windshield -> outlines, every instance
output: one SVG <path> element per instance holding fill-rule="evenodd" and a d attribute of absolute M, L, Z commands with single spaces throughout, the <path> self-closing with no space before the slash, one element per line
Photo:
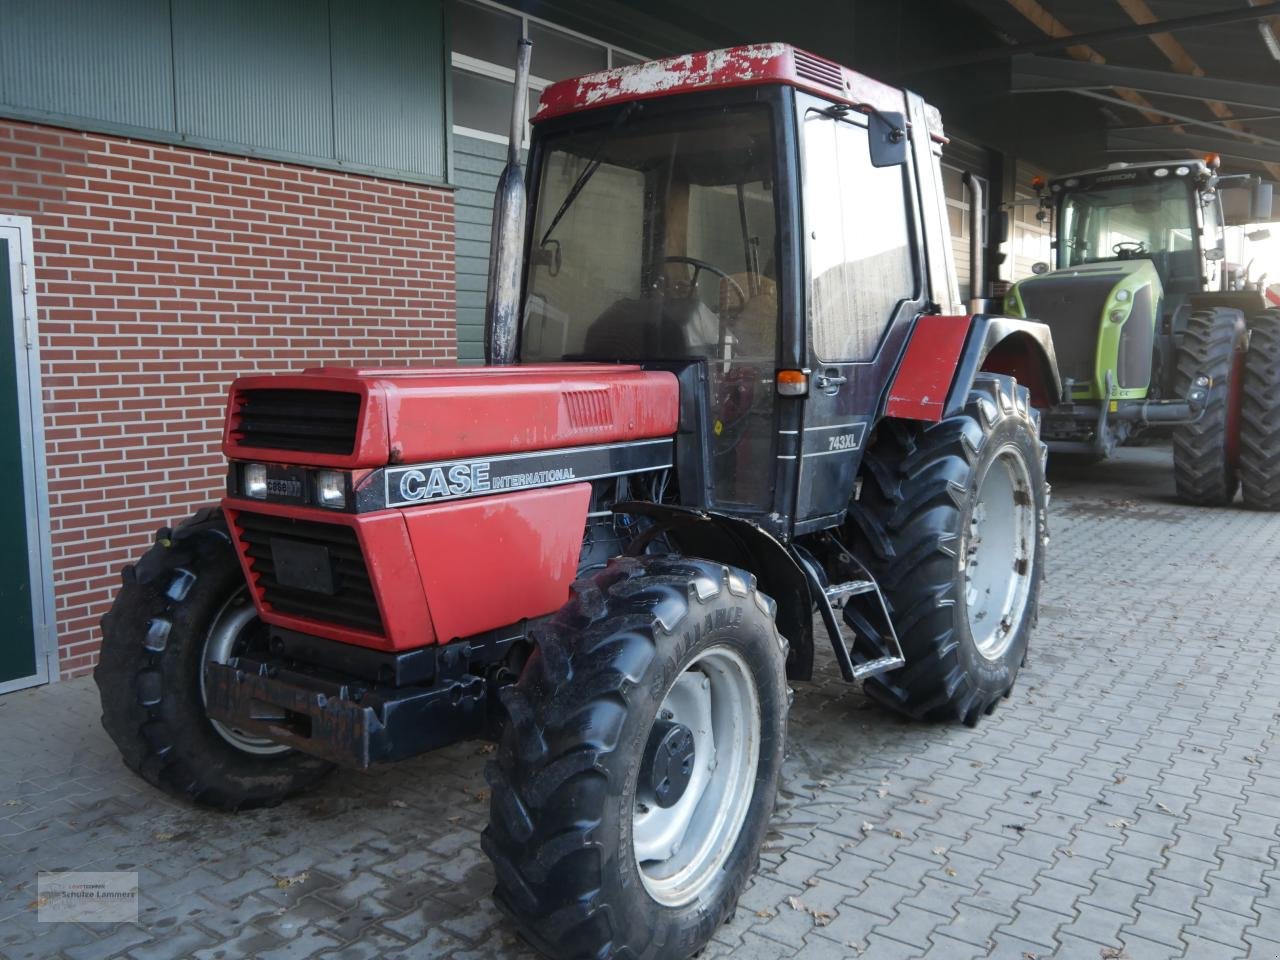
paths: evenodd
<path fill-rule="evenodd" d="M 1130 185 L 1104 186 L 1072 193 L 1063 200 L 1060 236 L 1059 264 L 1066 267 L 1105 260 L 1150 257 L 1157 259 L 1157 268 L 1172 255 L 1183 254 L 1188 261 L 1194 260 L 1196 223 L 1191 191 L 1184 180 L 1169 180 Z"/>
<path fill-rule="evenodd" d="M 643 360 L 702 358 L 774 358 L 778 318 L 773 183 L 773 143 L 768 108 L 747 107 L 649 115 L 639 109 L 592 130 L 548 138 L 542 151 L 520 351 L 525 362 L 576 359 Z"/>

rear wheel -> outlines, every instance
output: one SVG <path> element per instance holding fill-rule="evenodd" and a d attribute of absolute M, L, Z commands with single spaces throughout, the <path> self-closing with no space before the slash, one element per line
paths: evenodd
<path fill-rule="evenodd" d="M 102 651 L 94 675 L 102 699 L 102 724 L 119 749 L 125 764 L 153 785 L 174 796 L 219 809 L 236 810 L 273 805 L 318 783 L 332 769 L 332 765 L 210 719 L 205 709 L 203 667 L 205 660 L 223 661 L 262 648 L 267 640 L 265 628 L 259 619 L 220 512 L 212 509 L 201 512 L 173 532 L 165 530 L 138 564 L 125 568 L 122 587 L 102 624 Z"/>
<path fill-rule="evenodd" d="M 1036 614 L 1043 571 L 1048 489 L 1044 479 L 1044 450 L 1027 391 L 1009 377 L 979 373 L 962 413 L 927 426 L 887 421 L 865 458 L 862 497 L 850 507 L 854 552 L 881 585 L 907 662 L 901 669 L 867 680 L 867 693 L 900 712 L 925 720 L 959 720 L 972 725 L 1010 692 L 1025 655 Z M 853 598 L 845 612 L 850 625 L 875 618 L 874 598 Z M 884 654 L 869 647 L 860 651 L 870 659 Z"/>
<path fill-rule="evenodd" d="M 1195 422 L 1177 426 L 1173 432 L 1174 473 L 1177 493 L 1180 499 L 1192 504 L 1214 506 L 1231 504 L 1239 487 L 1238 474 L 1240 423 L 1246 337 L 1246 327 L 1237 310 L 1207 309 L 1191 313 L 1177 356 L 1175 397 L 1185 398 L 1198 378 L 1204 378 L 1207 397 L 1203 413 Z"/>
<path fill-rule="evenodd" d="M 1240 468 L 1244 505 L 1254 510 L 1280 511 L 1280 309 L 1272 308 L 1253 318 L 1250 324 L 1249 350 L 1246 356 L 1240 424 Z"/>
<path fill-rule="evenodd" d="M 773 625 L 773 602 L 758 592 L 749 575 L 720 565 L 672 556 L 615 560 L 601 573 L 576 585 L 570 602 L 536 636 L 537 646 L 518 683 L 502 693 L 510 717 L 495 760 L 486 771 L 492 787 L 491 817 L 482 842 L 498 877 L 495 895 L 527 940 L 550 957 L 684 958 L 699 950 L 729 916 L 756 865 L 775 800 L 783 752 L 788 695 L 784 673 L 786 646 Z"/>

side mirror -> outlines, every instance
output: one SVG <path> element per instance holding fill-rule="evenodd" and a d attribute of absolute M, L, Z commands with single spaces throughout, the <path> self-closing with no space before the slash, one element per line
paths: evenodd
<path fill-rule="evenodd" d="M 1250 242 L 1258 242 L 1266 240 L 1271 237 L 1271 230 L 1264 228 L 1248 232 L 1245 235 Z"/>
<path fill-rule="evenodd" d="M 1038 261 L 1033 264 L 1031 268 L 1033 274 L 1038 276 L 1043 275 L 1049 272 L 1049 263 L 1042 261 Z"/>
<path fill-rule="evenodd" d="M 899 112 L 885 112 L 877 111 L 870 114 L 868 126 L 871 164 L 876 168 L 905 164 L 907 156 L 907 144 L 906 123 L 904 115 Z"/>
<path fill-rule="evenodd" d="M 1225 259 L 1225 251 L 1220 247 L 1216 247 L 1205 250 L 1204 255 L 1205 259 L 1212 262 L 1221 261 Z"/>
<path fill-rule="evenodd" d="M 1253 188 L 1251 200 L 1251 219 L 1255 221 L 1268 221 L 1272 220 L 1273 200 L 1273 184 L 1268 181 L 1260 181 Z"/>

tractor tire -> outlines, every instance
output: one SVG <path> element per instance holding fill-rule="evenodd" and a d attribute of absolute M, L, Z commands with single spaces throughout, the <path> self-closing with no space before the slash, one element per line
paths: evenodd
<path fill-rule="evenodd" d="M 172 532 L 164 528 L 140 562 L 123 569 L 123 586 L 102 622 L 102 650 L 94 675 L 101 696 L 103 726 L 120 751 L 125 765 L 156 787 L 173 796 L 226 812 L 268 806 L 313 787 L 333 768 L 331 764 L 223 726 L 207 717 L 202 690 L 203 663 L 207 657 L 224 660 L 266 640 L 266 633 L 254 610 L 240 564 L 220 511 L 208 507 Z"/>
<path fill-rule="evenodd" d="M 1207 309 L 1191 312 L 1177 356 L 1174 396 L 1185 399 L 1197 375 L 1211 379 L 1204 413 L 1194 423 L 1177 425 L 1172 434 L 1175 484 L 1178 497 L 1185 502 L 1202 506 L 1223 506 L 1232 503 L 1239 488 L 1239 431 L 1247 328 L 1236 310 Z"/>
<path fill-rule="evenodd" d="M 1025 656 L 1037 614 L 1047 535 L 1048 488 L 1044 475 L 1046 448 L 1039 439 L 1039 415 L 1030 405 L 1028 391 L 1008 376 L 982 373 L 977 376 L 962 412 L 926 426 L 891 420 L 881 424 L 876 441 L 865 453 L 861 496 L 850 507 L 848 539 L 854 553 L 880 585 L 904 654 L 905 666 L 865 681 L 866 692 L 880 703 L 918 720 L 975 723 L 1010 693 Z M 853 626 L 879 619 L 878 602 L 872 594 L 853 598 L 845 608 L 845 619 Z M 864 631 L 854 629 L 858 651 L 869 660 L 886 655 L 871 647 Z"/>
<path fill-rule="evenodd" d="M 1271 308 L 1251 320 L 1248 352 L 1246 356 L 1240 421 L 1239 462 L 1244 504 L 1247 508 L 1265 511 L 1280 511 L 1280 308 Z"/>
<path fill-rule="evenodd" d="M 482 840 L 496 873 L 495 897 L 526 941 L 548 956 L 663 960 L 697 953 L 732 914 L 745 884 L 755 870 L 776 798 L 784 749 L 789 696 L 784 673 L 787 645 L 774 626 L 774 602 L 756 589 L 754 578 L 731 567 L 672 555 L 615 559 L 606 569 L 575 584 L 569 603 L 535 633 L 536 647 L 518 682 L 502 691 L 509 717 L 495 759 L 485 771 L 492 788 L 490 821 Z"/>

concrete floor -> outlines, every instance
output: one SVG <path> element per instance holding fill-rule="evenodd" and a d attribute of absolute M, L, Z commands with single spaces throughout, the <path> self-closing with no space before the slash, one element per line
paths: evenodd
<path fill-rule="evenodd" d="M 1101 467 L 1055 465 L 1049 573 L 1029 663 L 1012 697 L 975 729 L 910 724 L 883 712 L 823 663 L 822 682 L 797 685 L 783 792 L 760 872 L 704 957 L 907 958 L 1280 958 L 1280 606 L 1280 518 L 1233 509 L 1191 509 L 1173 501 L 1168 449 L 1138 448 Z M 334 777 L 312 797 L 234 818 L 174 804 L 126 772 L 98 723 L 97 693 L 88 679 L 0 696 L 0 956 L 15 958 L 202 958 L 529 957 L 491 902 L 492 873 L 478 846 L 487 811 L 483 746 L 469 743 L 365 775 Z M 138 870 L 143 908 L 137 924 L 37 924 L 33 907 L 37 870 Z"/>

